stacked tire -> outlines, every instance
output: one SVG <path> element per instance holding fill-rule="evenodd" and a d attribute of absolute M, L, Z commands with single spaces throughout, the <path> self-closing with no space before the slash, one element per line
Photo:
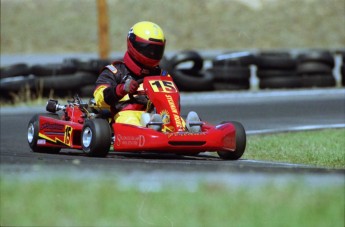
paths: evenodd
<path fill-rule="evenodd" d="M 211 73 L 213 77 L 214 82 L 214 86 L 216 90 L 246 90 L 250 88 L 250 80 L 251 74 L 250 65 L 254 64 L 255 60 L 254 55 L 249 52 L 230 52 L 219 55 L 212 60 L 212 68 L 206 70 Z"/>
<path fill-rule="evenodd" d="M 75 91 L 82 97 L 92 97 L 95 86 L 95 83 L 102 69 L 107 65 L 111 64 L 113 61 L 109 59 L 93 59 L 86 61 L 81 61 L 77 59 L 65 59 L 64 62 L 74 64 L 76 67 L 79 74 L 83 75 L 83 80 L 85 80 L 80 83 L 80 86 L 75 88 L 74 91 Z"/>
<path fill-rule="evenodd" d="M 112 62 L 110 60 L 94 59 L 86 61 L 81 61 L 77 59 L 65 59 L 62 63 L 48 64 L 37 64 L 30 66 L 23 63 L 13 65 L 1 68 L 1 75 L 0 88 L 1 96 L 6 99 L 13 99 L 14 96 L 22 91 L 26 92 L 30 91 L 31 95 L 41 96 L 39 95 L 48 96 L 52 94 L 58 96 L 63 96 L 61 97 L 71 96 L 77 93 L 81 96 L 91 97 L 94 87 L 95 82 L 101 69 Z"/>
<path fill-rule="evenodd" d="M 35 87 L 36 83 L 36 81 L 35 77 L 31 74 L 31 70 L 29 66 L 25 63 L 17 63 L 19 64 L 14 64 L 9 66 L 3 67 L 1 67 L 0 72 L 0 88 L 1 100 L 8 101 L 13 101 L 17 98 L 19 91 L 24 90 L 26 87 L 26 90 L 30 90 L 31 88 Z"/>
<path fill-rule="evenodd" d="M 214 90 L 213 83 L 213 79 L 212 75 L 208 72 L 203 70 L 203 65 L 204 59 L 195 51 L 189 50 L 185 50 L 187 51 L 182 51 L 176 54 L 169 60 L 165 59 L 161 65 L 164 69 L 168 71 L 173 78 L 176 85 L 180 91 L 207 91 Z"/>
<path fill-rule="evenodd" d="M 335 60 L 332 54 L 328 51 L 309 51 L 311 52 L 302 53 L 297 57 L 298 61 L 297 73 L 301 78 L 301 87 L 307 88 L 310 87 L 333 87 L 337 84 L 333 73 L 333 69 L 335 65 Z"/>
<path fill-rule="evenodd" d="M 261 52 L 256 58 L 257 74 L 256 74 L 259 80 L 259 89 L 268 89 L 291 88 L 296 88 L 300 87 L 300 78 L 297 74 L 296 67 L 297 69 L 297 62 L 289 53 L 283 52 Z"/>
<path fill-rule="evenodd" d="M 337 84 L 335 78 L 333 75 L 333 69 L 335 65 L 335 59 L 329 51 L 322 51 L 315 50 L 301 53 L 294 59 L 290 54 L 285 52 L 277 53 L 262 52 L 257 58 L 257 76 L 260 80 L 259 85 L 260 89 L 274 88 L 301 88 L 324 87 L 333 87 Z"/>
<path fill-rule="evenodd" d="M 259 80 L 259 89 L 265 89 L 331 87 L 336 86 L 336 79 L 333 74 L 335 67 L 335 59 L 331 52 L 326 50 L 309 50 L 293 56 L 288 52 L 273 52 L 263 51 L 258 54 L 246 51 L 229 52 L 216 56 L 212 61 L 212 67 L 204 70 L 204 60 L 196 51 L 187 50 L 176 53 L 171 59 L 163 58 L 160 65 L 170 73 L 180 91 L 240 90 L 248 90 L 251 85 L 250 81 L 253 67 L 250 66 L 256 65 L 256 75 Z M 50 64 L 38 64 L 30 66 L 24 63 L 20 63 L 0 68 L 0 87 L 1 99 L 13 100 L 22 95 L 33 98 L 40 96 L 72 96 L 76 93 L 83 97 L 92 97 L 95 83 L 102 68 L 112 62 L 111 60 L 94 59 L 83 61 L 76 59 L 65 59 L 62 63 Z M 345 86 L 345 50 L 337 51 L 341 56 L 340 77 L 342 86 Z"/>

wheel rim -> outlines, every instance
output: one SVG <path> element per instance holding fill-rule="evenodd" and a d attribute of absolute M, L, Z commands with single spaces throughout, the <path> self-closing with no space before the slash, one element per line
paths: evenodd
<path fill-rule="evenodd" d="M 27 137 L 29 143 L 33 143 L 32 142 L 34 138 L 34 125 L 31 123 L 30 123 L 28 128 L 28 132 Z"/>
<path fill-rule="evenodd" d="M 89 147 L 91 143 L 92 139 L 92 132 L 90 128 L 88 127 L 84 129 L 83 133 L 82 142 L 84 147 Z"/>

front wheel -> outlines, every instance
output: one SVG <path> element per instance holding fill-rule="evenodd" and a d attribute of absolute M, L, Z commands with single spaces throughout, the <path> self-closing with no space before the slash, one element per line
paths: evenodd
<path fill-rule="evenodd" d="M 109 124 L 107 120 L 103 119 L 93 119 L 91 120 L 86 120 L 84 124 L 81 136 L 82 148 L 85 153 L 89 156 L 98 157 L 106 157 L 109 151 L 111 143 L 111 129 Z"/>
<path fill-rule="evenodd" d="M 244 128 L 242 124 L 238 122 L 233 121 L 231 122 L 224 122 L 227 123 L 231 123 L 235 127 L 236 147 L 235 151 L 231 152 L 232 151 L 219 151 L 217 152 L 219 156 L 221 159 L 230 160 L 236 160 L 240 158 L 243 154 L 245 150 L 246 146 L 246 133 Z"/>
<path fill-rule="evenodd" d="M 60 152 L 61 148 L 55 147 L 41 147 L 37 145 L 39 138 L 39 127 L 40 129 L 39 120 L 40 116 L 50 117 L 55 119 L 59 119 L 59 116 L 56 114 L 46 113 L 48 114 L 37 114 L 32 117 L 28 124 L 27 137 L 28 143 L 30 147 L 33 152 L 42 153 L 50 153 L 55 154 Z"/>

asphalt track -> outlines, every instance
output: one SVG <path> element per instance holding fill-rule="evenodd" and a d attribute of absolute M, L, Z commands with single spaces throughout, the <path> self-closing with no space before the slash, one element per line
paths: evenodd
<path fill-rule="evenodd" d="M 296 164 L 278 163 L 254 160 L 223 161 L 209 154 L 201 155 L 197 157 L 187 156 L 147 154 L 109 154 L 107 158 L 91 158 L 86 156 L 81 152 L 76 152 L 72 150 L 64 150 L 59 154 L 55 155 L 49 154 L 39 154 L 31 152 L 26 139 L 27 124 L 34 113 L 44 112 L 44 107 L 25 108 L 6 108 L 2 107 L 0 111 L 1 121 L 1 176 L 26 175 L 31 174 L 50 177 L 52 172 L 64 172 L 65 174 L 78 176 L 82 173 L 88 177 L 112 173 L 116 173 L 127 176 L 121 179 L 153 183 L 151 178 L 165 180 L 177 180 L 173 177 L 169 179 L 165 176 L 172 174 L 178 178 L 184 175 L 186 183 L 190 177 L 199 178 L 216 172 L 225 179 L 233 181 L 243 182 L 244 175 L 248 182 L 255 182 L 259 174 L 292 174 L 301 173 L 325 175 L 328 180 L 333 178 L 328 174 L 344 175 L 344 169 L 332 169 L 318 168 Z M 192 110 L 198 112 L 202 119 L 214 124 L 227 120 L 240 121 L 245 127 L 250 140 L 250 134 L 323 128 L 345 127 L 345 89 L 319 89 L 308 91 L 251 92 L 225 93 L 227 92 L 208 93 L 182 94 L 182 116 Z M 152 175 L 157 173 L 163 177 Z"/>

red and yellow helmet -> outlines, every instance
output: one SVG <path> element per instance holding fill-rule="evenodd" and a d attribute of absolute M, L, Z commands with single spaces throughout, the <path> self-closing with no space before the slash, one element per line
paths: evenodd
<path fill-rule="evenodd" d="M 162 58 L 164 53 L 165 45 L 166 42 L 163 31 L 157 24 L 147 21 L 143 21 L 135 24 L 130 30 L 128 34 L 127 41 L 127 50 L 129 55 L 137 62 L 145 67 L 151 68 L 157 66 Z"/>

